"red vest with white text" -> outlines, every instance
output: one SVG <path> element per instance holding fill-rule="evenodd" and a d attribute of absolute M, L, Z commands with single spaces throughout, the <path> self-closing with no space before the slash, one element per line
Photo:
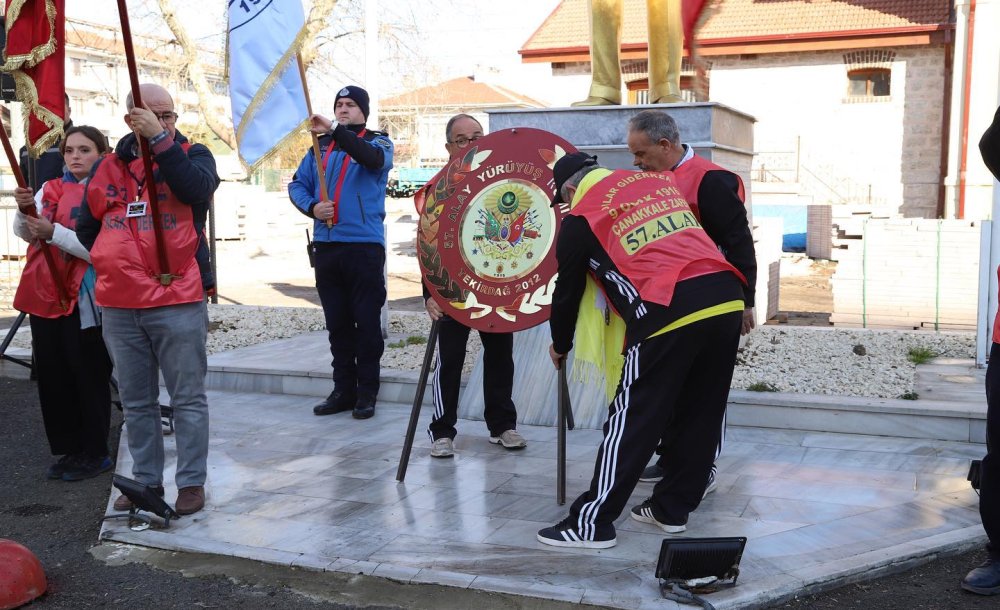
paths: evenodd
<path fill-rule="evenodd" d="M 203 300 L 203 288 L 196 258 L 199 236 L 194 225 L 191 207 L 177 200 L 165 182 L 157 182 L 156 187 L 159 198 L 159 211 L 162 221 L 162 234 L 169 271 L 174 277 L 168 286 L 161 285 L 158 275 L 160 271 L 156 240 L 145 184 L 145 173 L 142 159 L 138 158 L 127 164 L 115 155 L 110 155 L 99 165 L 87 188 L 88 205 L 93 217 L 101 222 L 101 229 L 90 253 L 97 277 L 95 295 L 97 303 L 104 307 L 133 308 L 140 309 L 195 302 Z M 127 218 L 127 203 L 147 200 L 146 215 Z M 186 153 L 189 144 L 181 144 Z"/>
<path fill-rule="evenodd" d="M 635 286 L 643 300 L 669 306 L 677 281 L 729 270 L 745 283 L 744 276 L 726 260 L 701 226 L 681 192 L 671 172 L 639 172 L 618 169 L 591 186 L 569 213 L 585 218 L 600 243 L 616 266 Z"/>
<path fill-rule="evenodd" d="M 62 310 L 55 281 L 37 242 L 33 241 L 28 245 L 26 265 L 22 273 L 14 299 L 14 307 L 18 310 L 43 318 L 58 318 L 70 314 L 77 303 L 81 282 L 90 263 L 50 245 L 55 268 L 65 287 L 69 298 L 68 309 Z M 76 183 L 67 183 L 60 179 L 47 181 L 43 186 L 41 215 L 54 224 L 58 224 L 74 231 L 82 199 L 84 186 Z"/>
<path fill-rule="evenodd" d="M 745 189 L 742 179 L 734 173 L 695 154 L 693 157 L 673 170 L 678 187 L 691 207 L 695 215 L 700 221 L 701 217 L 698 205 L 698 191 L 705 174 L 710 171 L 725 171 L 734 175 L 738 181 L 738 196 L 741 202 L 745 202 Z"/>

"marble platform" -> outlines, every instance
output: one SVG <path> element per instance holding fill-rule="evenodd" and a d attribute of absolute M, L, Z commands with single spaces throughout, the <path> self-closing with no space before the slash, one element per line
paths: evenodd
<path fill-rule="evenodd" d="M 971 360 L 939 360 L 917 367 L 918 400 L 881 399 L 732 390 L 730 394 L 729 424 L 793 430 L 881 435 L 921 439 L 985 443 L 984 370 L 975 369 Z M 209 356 L 208 386 L 213 389 L 234 392 L 265 393 L 325 397 L 331 390 L 331 373 L 326 333 L 322 331 Z M 533 330 L 515 335 L 515 369 L 514 398 L 521 424 L 554 425 L 556 376 L 545 354 L 549 339 L 531 343 Z M 570 394 L 578 427 L 600 429 L 607 411 L 601 388 L 570 379 Z M 383 369 L 379 399 L 412 405 L 419 373 Z M 482 420 L 482 391 L 461 392 L 459 414 L 465 419 Z M 478 362 L 467 382 L 472 389 L 482 387 L 482 361 Z M 431 392 L 424 392 L 424 405 L 431 406 Z M 390 337 L 391 342 L 405 337 Z"/>
<path fill-rule="evenodd" d="M 102 539 L 173 550 L 220 554 L 306 568 L 364 575 L 407 583 L 426 583 L 619 608 L 679 608 L 660 598 L 653 569 L 664 533 L 624 516 L 617 521 L 618 546 L 603 551 L 559 549 L 537 543 L 535 531 L 561 519 L 567 510 L 555 502 L 556 432 L 552 427 L 519 425 L 530 446 L 512 453 L 489 443 L 484 424 L 460 419 L 455 459 L 430 459 L 425 431 L 430 411 L 424 410 L 405 483 L 396 483 L 395 475 L 409 410 L 406 404 L 381 399 L 374 419 L 358 421 L 345 414 L 319 418 L 311 414 L 314 396 L 211 391 L 211 446 L 207 507 L 202 513 L 175 521 L 168 530 L 131 531 L 120 521 L 105 522 Z M 981 457 L 985 447 L 975 443 L 731 426 L 720 465 L 719 486 L 691 516 L 685 536 L 748 536 L 738 587 L 708 597 L 717 608 L 760 608 L 790 597 L 889 572 L 981 544 L 984 538 L 977 510 L 977 497 L 965 480 L 969 460 Z M 568 433 L 568 496 L 571 500 L 588 485 L 600 431 L 580 429 Z M 119 448 L 118 472 L 129 476 L 130 459 L 125 443 Z M 167 437 L 167 473 L 174 470 L 173 438 Z M 640 482 L 631 500 L 640 503 L 651 489 Z M 177 494 L 168 474 L 167 500 Z"/>

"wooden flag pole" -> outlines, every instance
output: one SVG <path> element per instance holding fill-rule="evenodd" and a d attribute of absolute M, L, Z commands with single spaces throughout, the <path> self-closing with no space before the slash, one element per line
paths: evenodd
<path fill-rule="evenodd" d="M 54 281 L 62 310 L 68 312 L 70 299 L 63 277 L 58 274 L 52 252 L 45 240 L 38 238 L 37 243 Z M 20 188 L 26 188 L 27 184 L 22 173 L 5 129 L 0 126 L 0 134 L 3 146 L 17 183 Z M 20 211 L 31 217 L 38 218 L 37 210 L 33 204 L 29 209 Z"/>
<path fill-rule="evenodd" d="M 159 268 L 157 276 L 162 286 L 167 286 L 171 284 L 173 277 L 171 273 L 163 238 L 162 218 L 159 212 L 159 202 L 153 168 L 152 158 L 149 148 L 148 139 L 136 133 L 142 155 L 145 175 L 144 183 L 149 202 L 156 245 Z M 138 78 L 137 67 L 130 29 L 130 25 L 127 11 L 126 0 L 118 0 L 118 6 L 132 94 L 133 107 L 143 108 Z"/>
<path fill-rule="evenodd" d="M 320 190 L 321 201 L 329 201 L 329 196 L 325 176 L 325 171 L 320 153 L 319 143 L 317 134 L 310 130 L 312 141 L 313 152 L 317 167 L 317 173 Z M 296 54 L 300 77 L 303 89 L 307 111 L 311 119 L 313 113 L 306 75 L 305 67 L 300 53 Z M 326 221 L 327 228 L 332 228 L 333 223 L 332 217 Z"/>

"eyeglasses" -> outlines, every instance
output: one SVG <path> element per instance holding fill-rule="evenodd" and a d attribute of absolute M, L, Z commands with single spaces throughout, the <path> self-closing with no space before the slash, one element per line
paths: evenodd
<path fill-rule="evenodd" d="M 469 143 L 477 140 L 484 136 L 481 135 L 475 135 L 470 137 L 459 136 L 450 142 L 454 144 L 460 148 L 465 148 Z"/>
<path fill-rule="evenodd" d="M 164 112 L 159 114 L 154 113 L 157 119 L 168 125 L 175 123 L 179 115 L 174 112 Z"/>

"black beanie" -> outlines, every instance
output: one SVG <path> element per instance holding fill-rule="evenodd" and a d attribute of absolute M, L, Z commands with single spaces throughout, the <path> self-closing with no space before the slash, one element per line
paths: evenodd
<path fill-rule="evenodd" d="M 358 86 L 348 85 L 343 88 L 339 91 L 335 100 L 335 106 L 337 101 L 342 98 L 348 98 L 354 101 L 359 107 L 366 121 L 369 115 L 369 95 L 366 90 Z"/>

